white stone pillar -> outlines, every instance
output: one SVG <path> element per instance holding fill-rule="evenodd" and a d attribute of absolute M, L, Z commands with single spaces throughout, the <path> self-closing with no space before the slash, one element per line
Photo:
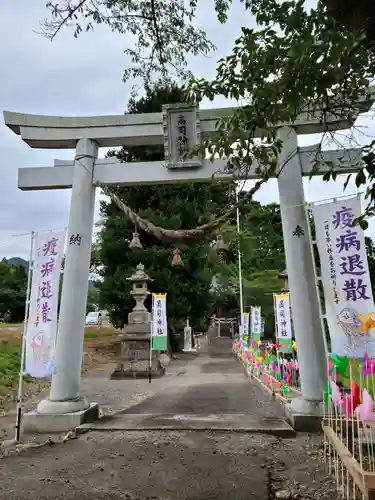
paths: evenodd
<path fill-rule="evenodd" d="M 52 378 L 49 398 L 38 405 L 37 412 L 47 414 L 57 414 L 81 411 L 89 408 L 89 403 L 79 396 L 87 299 L 93 225 L 95 194 L 95 188 L 93 184 L 93 177 L 94 163 L 98 153 L 98 148 L 92 140 L 82 139 L 77 142 L 70 210 L 68 234 L 63 280 L 56 348 L 56 373 Z"/>
<path fill-rule="evenodd" d="M 302 397 L 292 401 L 290 409 L 297 413 L 313 414 L 319 411 L 319 403 L 322 399 L 322 394 L 326 370 L 325 345 L 319 314 L 319 308 L 314 277 L 312 252 L 307 223 L 303 185 L 298 150 L 297 136 L 295 130 L 290 127 L 281 127 L 278 132 L 278 136 L 283 142 L 283 148 L 279 160 L 279 171 L 278 182 L 283 233 L 294 329 L 297 347 L 300 371 L 300 380 Z"/>
<path fill-rule="evenodd" d="M 189 324 L 189 318 L 187 318 L 186 325 L 184 329 L 184 351 L 191 351 L 192 349 L 192 330 Z"/>

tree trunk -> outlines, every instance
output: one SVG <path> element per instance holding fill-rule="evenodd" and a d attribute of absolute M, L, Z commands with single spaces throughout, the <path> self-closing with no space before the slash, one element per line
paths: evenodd
<path fill-rule="evenodd" d="M 175 360 L 174 352 L 179 352 L 180 348 L 176 341 L 178 335 L 171 320 L 169 319 L 167 320 L 168 328 L 168 333 L 167 340 L 168 352 L 171 358 Z"/>

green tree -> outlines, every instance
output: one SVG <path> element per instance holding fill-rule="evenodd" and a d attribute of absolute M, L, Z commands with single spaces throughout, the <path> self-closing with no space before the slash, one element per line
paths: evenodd
<path fill-rule="evenodd" d="M 244 286 L 244 300 L 246 305 L 257 305 L 262 307 L 262 315 L 265 319 L 265 334 L 270 338 L 274 333 L 274 317 L 273 294 L 279 292 L 282 285 L 278 275 L 285 267 L 285 257 L 280 207 L 277 203 L 262 205 L 257 202 L 252 202 L 247 210 L 242 216 L 244 231 L 242 243 Z"/>
<path fill-rule="evenodd" d="M 354 30 L 362 30 L 369 40 L 375 41 L 375 3 L 371 0 L 322 0 L 324 4 L 328 7 L 328 14 L 333 16 L 337 22 L 344 24 Z"/>
<path fill-rule="evenodd" d="M 189 317 L 193 327 L 202 330 L 212 311 L 213 296 L 210 292 L 213 267 L 209 260 L 210 246 L 208 240 L 200 240 L 190 245 L 181 245 L 181 256 L 184 264 L 181 268 L 172 267 L 172 247 L 166 246 L 153 236 L 142 231 L 139 233 L 144 249 L 130 249 L 129 246 L 135 226 L 124 215 L 113 202 L 103 202 L 101 206 L 101 214 L 104 220 L 104 226 L 99 236 L 100 246 L 100 260 L 103 266 L 101 273 L 103 280 L 99 285 L 101 306 L 109 311 L 110 319 L 114 325 L 120 326 L 127 322 L 127 316 L 134 306 L 134 302 L 130 294 L 131 285 L 127 279 L 135 270 L 137 264 L 143 262 L 146 271 L 154 281 L 149 285 L 152 292 L 167 293 L 168 317 L 177 330 L 181 330 L 186 317 Z M 119 187 L 115 191 L 121 200 L 157 225 L 176 230 L 180 228 L 192 228 L 213 218 L 224 211 L 233 202 L 234 190 L 233 183 L 189 183 L 178 185 Z M 160 112 L 163 104 L 181 102 L 185 90 L 176 86 L 162 87 L 155 86 L 147 91 L 145 96 L 137 101 L 130 99 L 128 113 Z M 161 145 L 157 146 L 127 148 L 110 154 L 117 156 L 122 162 L 163 160 L 164 150 Z"/>
<path fill-rule="evenodd" d="M 262 307 L 262 314 L 265 318 L 266 334 L 272 335 L 274 330 L 273 293 L 279 292 L 282 285 L 278 275 L 285 267 L 285 258 L 280 208 L 279 204 L 262 205 L 258 202 L 249 202 L 243 209 L 240 217 L 241 227 L 240 237 L 237 236 L 237 229 L 233 221 L 225 226 L 225 237 L 232 242 L 233 259 L 229 262 L 221 262 L 220 275 L 218 279 L 222 285 L 221 289 L 217 292 L 218 296 L 217 300 L 224 310 L 229 310 L 228 315 L 239 314 L 239 274 L 236 247 L 236 243 L 240 245 L 242 265 L 242 276 L 244 303 L 245 309 L 252 305 L 258 305 Z"/>
<path fill-rule="evenodd" d="M 25 267 L 21 265 L 10 265 L 5 258 L 0 263 L 0 320 L 13 323 L 24 321 L 27 278 Z"/>
<path fill-rule="evenodd" d="M 94 284 L 93 286 L 89 287 L 87 299 L 86 313 L 93 312 L 91 311 L 96 311 L 99 305 L 100 301 L 99 291 L 96 285 Z"/>
<path fill-rule="evenodd" d="M 277 269 L 282 270 L 285 266 L 285 259 L 280 206 L 275 203 L 266 205 L 262 205 L 258 202 L 251 202 L 242 210 L 242 214 L 240 219 L 242 228 L 241 232 L 242 236 L 240 244 L 243 257 L 243 267 L 247 273 L 272 269 Z"/>

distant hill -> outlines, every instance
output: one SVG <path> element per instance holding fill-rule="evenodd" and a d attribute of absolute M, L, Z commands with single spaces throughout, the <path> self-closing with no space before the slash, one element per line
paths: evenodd
<path fill-rule="evenodd" d="M 14 265 L 22 265 L 25 269 L 27 272 L 29 264 L 25 259 L 18 257 L 13 257 L 9 259 L 6 259 L 9 264 Z"/>

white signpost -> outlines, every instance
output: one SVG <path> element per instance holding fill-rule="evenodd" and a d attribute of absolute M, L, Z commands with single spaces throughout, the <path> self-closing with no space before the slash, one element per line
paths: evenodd
<path fill-rule="evenodd" d="M 167 321 L 166 302 L 167 298 L 166 294 L 152 294 L 152 318 L 151 339 L 150 350 L 166 351 L 168 349 L 167 344 L 167 332 L 168 330 Z"/>
<path fill-rule="evenodd" d="M 262 331 L 261 316 L 261 307 L 259 306 L 252 306 L 251 309 L 251 336 L 252 340 L 260 340 Z"/>
<path fill-rule="evenodd" d="M 243 337 L 246 337 L 246 343 L 247 343 L 249 336 L 249 322 L 250 324 L 249 314 L 248 312 L 244 312 L 242 316 L 242 329 Z"/>
<path fill-rule="evenodd" d="M 203 110 L 185 104 L 165 107 L 163 113 L 86 117 L 53 117 L 4 112 L 4 118 L 7 126 L 33 148 L 76 149 L 73 161 L 56 161 L 55 166 L 26 168 L 19 169 L 18 186 L 23 190 L 60 189 L 72 188 L 65 268 L 56 354 L 56 373 L 53 377 L 49 397 L 38 405 L 39 424 L 34 417 L 29 420 L 30 425 L 44 431 L 57 420 L 49 417 L 59 415 L 59 425 L 69 428 L 84 421 L 91 404 L 79 392 L 85 320 L 85 315 L 94 211 L 95 187 L 101 184 L 120 184 L 131 185 L 204 181 L 234 178 L 225 171 L 226 161 L 218 160 L 212 163 L 208 160 L 184 159 L 181 144 L 191 145 L 214 134 L 218 120 L 232 112 L 230 108 Z M 318 301 L 314 279 L 312 258 L 306 218 L 302 176 L 310 175 L 315 164 L 316 148 L 298 148 L 297 135 L 325 132 L 328 122 L 331 130 L 349 129 L 357 118 L 351 109 L 351 116 L 344 116 L 344 112 L 326 116 L 323 124 L 320 111 L 316 114 L 310 109 L 301 114 L 293 124 L 280 124 L 277 135 L 284 143 L 279 159 L 278 182 L 290 292 L 293 305 L 293 321 L 298 348 L 302 397 L 292 401 L 292 411 L 307 414 L 316 414 L 321 397 L 326 368 L 324 343 L 318 311 Z M 97 160 L 99 147 L 146 145 L 165 144 L 166 162 L 148 162 L 123 164 L 113 159 Z M 354 172 L 362 165 L 360 148 L 343 151 L 325 151 L 321 156 L 323 160 L 333 162 L 341 172 Z M 362 100 L 358 105 L 358 113 L 368 111 L 373 101 Z M 253 179 L 258 178 L 254 164 L 246 178 Z"/>
<path fill-rule="evenodd" d="M 192 329 L 189 323 L 189 318 L 187 318 L 186 323 L 186 325 L 184 329 L 184 347 L 183 351 L 186 352 L 190 352 L 193 350 L 192 341 Z"/>
<path fill-rule="evenodd" d="M 290 306 L 289 293 L 284 293 L 282 294 L 274 294 L 274 305 L 275 311 L 276 329 L 277 343 L 280 344 L 279 352 L 287 353 L 292 352 L 292 331 L 290 314 L 291 310 Z"/>

